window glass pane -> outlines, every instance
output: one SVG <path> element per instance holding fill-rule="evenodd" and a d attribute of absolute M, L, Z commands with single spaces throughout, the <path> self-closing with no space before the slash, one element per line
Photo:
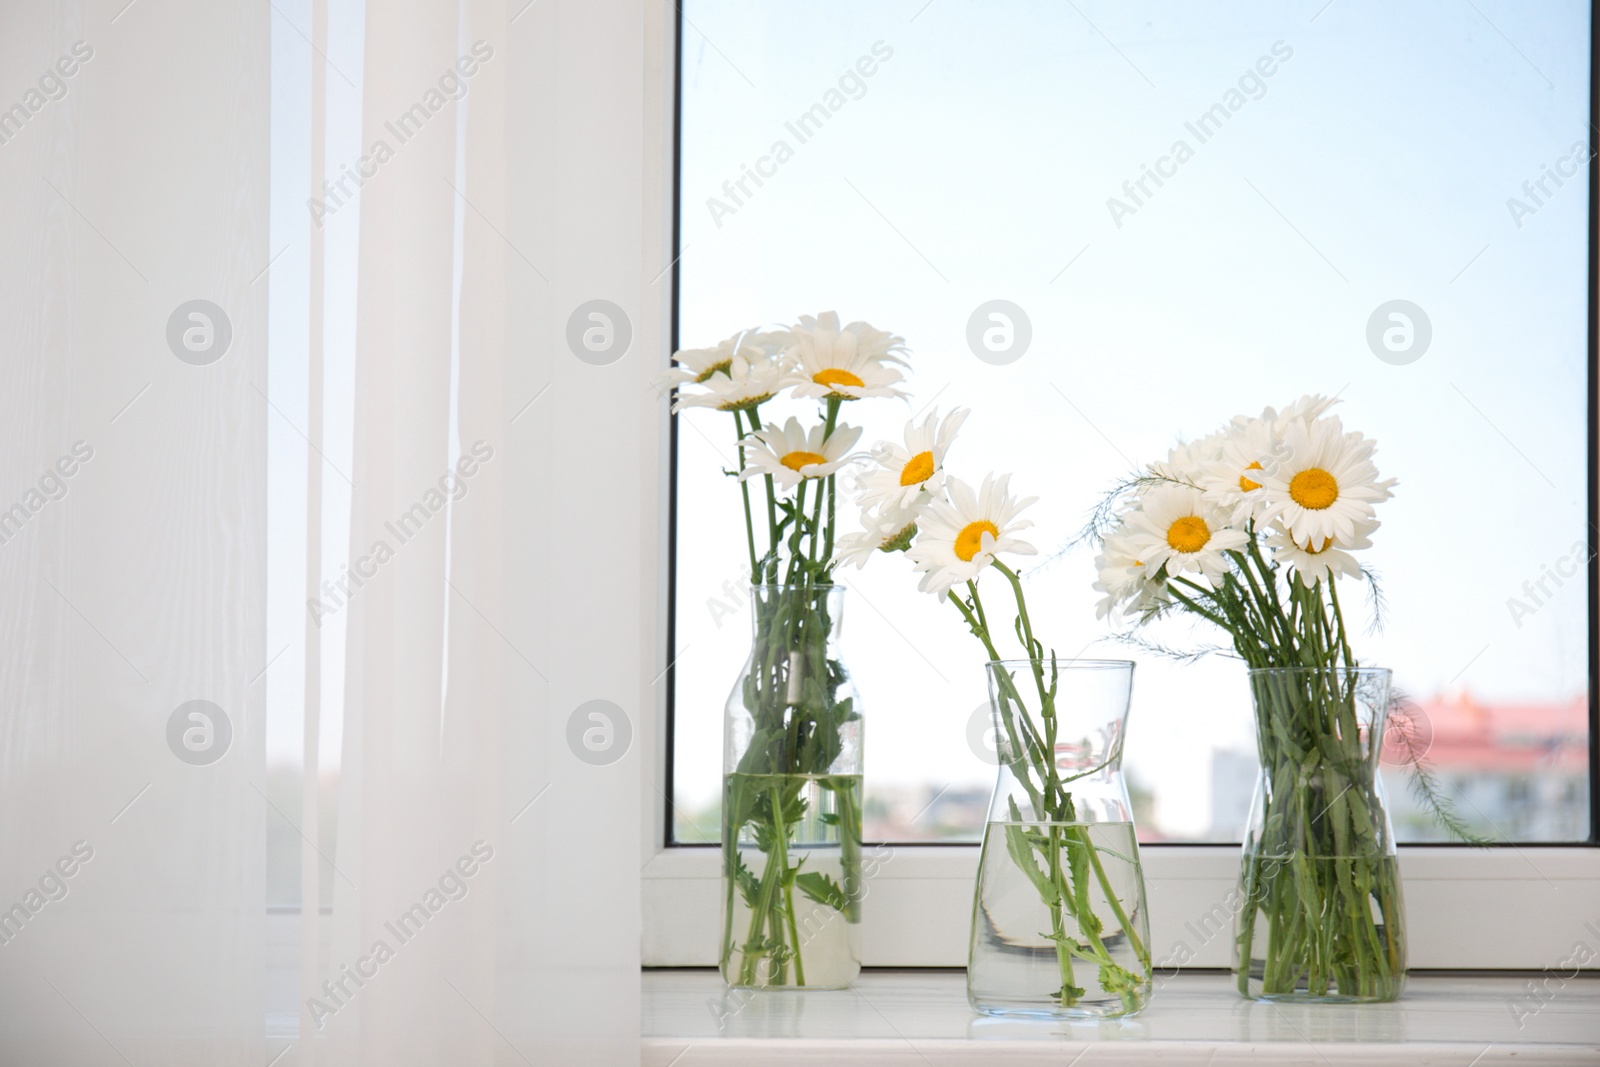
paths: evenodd
<path fill-rule="evenodd" d="M 680 343 L 701 347 L 746 327 L 830 309 L 906 335 L 913 349 L 913 403 L 861 402 L 846 409 L 873 441 L 929 403 L 974 409 L 950 464 L 969 481 L 1005 469 L 1036 504 L 1035 625 L 1058 652 L 1138 659 L 1128 758 L 1148 840 L 1236 840 L 1254 780 L 1252 721 L 1241 664 L 1220 656 L 1183 667 L 1118 644 L 1094 615 L 1092 549 L 1072 543 L 1093 504 L 1120 475 L 1231 418 L 1315 392 L 1341 395 L 1344 423 L 1379 439 L 1379 469 L 1401 481 L 1366 560 L 1381 574 L 1387 621 L 1356 650 L 1417 699 L 1434 769 L 1469 824 L 1514 841 L 1588 837 L 1586 513 L 1588 6 L 1581 3 L 1174 5 L 1114 3 L 743 3 L 685 0 L 683 12 Z M 976 840 L 993 775 L 968 743 L 984 694 L 980 651 L 951 608 L 918 593 L 904 559 L 880 557 L 850 582 L 845 646 L 867 713 L 868 837 Z M 680 842 L 715 840 L 723 703 L 748 647 L 742 532 L 729 416 L 697 411 L 679 425 L 675 786 Z M 1032 326 L 1028 350 L 1005 366 L 979 360 L 967 343 L 969 317 L 995 298 L 1016 303 Z M 1438 838 L 1394 769 L 1391 794 L 1401 839 Z M 1409 352 L 1404 322 L 1374 314 L 1395 299 L 1413 303 Z M 1162 636 L 1198 644 L 1214 635 L 1180 628 Z"/>

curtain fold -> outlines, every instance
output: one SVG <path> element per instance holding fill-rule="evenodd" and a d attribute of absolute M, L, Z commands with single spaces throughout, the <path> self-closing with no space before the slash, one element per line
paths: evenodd
<path fill-rule="evenodd" d="M 0 17 L 0 347 L 0 848 L 0 1061 L 15 1063 L 261 1064 L 263 1048 L 263 766 L 265 371 L 268 66 L 266 9 L 224 0 L 181 13 L 68 4 L 7 4 Z"/>
<path fill-rule="evenodd" d="M 388 950 L 394 955 L 325 1025 L 327 1062 L 393 1064 L 636 1061 L 638 956 L 638 764 L 631 759 L 594 767 L 571 749 L 567 719 L 587 699 L 633 700 L 642 682 L 638 523 L 641 428 L 614 417 L 635 405 L 649 361 L 602 369 L 578 359 L 566 343 L 567 319 L 584 300 L 616 294 L 633 303 L 641 280 L 642 14 L 631 4 L 463 3 L 367 5 L 362 83 L 362 146 L 379 165 L 361 188 L 350 558 L 376 561 L 349 608 L 336 860 L 348 878 L 323 866 L 334 900 L 326 975 Z"/>
<path fill-rule="evenodd" d="M 339 855 L 354 878 L 334 884 L 332 971 L 384 946 L 396 955 L 328 1027 L 333 1061 L 382 1063 L 486 1062 L 487 1042 L 457 1024 L 476 926 L 491 922 L 496 865 L 473 857 L 473 845 L 492 855 L 500 832 L 489 817 L 498 794 L 498 766 L 473 744 L 497 729 L 499 662 L 474 670 L 459 648 L 464 577 L 453 572 L 456 555 L 481 556 L 476 540 L 491 522 L 496 465 L 475 455 L 458 387 L 463 362 L 493 365 L 503 352 L 483 345 L 463 353 L 460 331 L 461 270 L 486 252 L 460 225 L 456 184 L 502 165 L 489 137 L 470 144 L 478 106 L 494 94 L 485 79 L 493 67 L 473 58 L 455 4 L 373 5 L 366 13 L 362 143 L 395 154 L 361 190 L 351 560 L 371 558 L 375 574 L 350 601 L 343 752 L 360 754 L 357 772 L 341 774 Z M 449 699 L 450 679 L 476 674 L 491 698 L 464 708 Z M 493 587 L 468 594 L 498 610 Z M 448 874 L 464 856 L 475 874 Z M 481 303 L 474 286 L 465 299 Z"/>

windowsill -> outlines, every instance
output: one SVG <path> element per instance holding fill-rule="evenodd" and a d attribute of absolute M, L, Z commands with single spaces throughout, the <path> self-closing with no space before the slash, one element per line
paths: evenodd
<path fill-rule="evenodd" d="M 1566 981 L 1547 975 L 1544 1007 L 1519 1018 L 1513 1007 L 1533 1007 L 1529 975 L 1457 976 L 1412 975 L 1400 1002 L 1382 1005 L 1279 1005 L 1247 1002 L 1234 993 L 1229 975 L 1185 973 L 1163 982 L 1148 1008 L 1131 1019 L 1070 1023 L 978 1017 L 966 1004 L 963 972 L 868 970 L 851 991 L 744 994 L 729 992 L 713 969 L 644 972 L 642 1016 L 644 1067 L 809 1062 L 947 1067 L 964 1064 L 1047 1063 L 1064 1067 L 1086 1052 L 1085 1062 L 1207 1064 L 1244 1059 L 1263 1064 L 1384 1063 L 1487 1067 L 1491 1064 L 1600 1064 L 1600 975 L 1589 973 Z"/>
<path fill-rule="evenodd" d="M 1544 968 L 1573 958 L 1576 940 L 1600 949 L 1600 921 L 1592 908 L 1600 896 L 1600 847 L 1578 845 L 1550 847 L 1401 846 L 1410 963 L 1416 968 L 1485 971 Z M 865 869 L 860 948 L 868 967 L 960 967 L 965 964 L 978 859 L 976 846 L 869 846 L 873 866 Z M 1140 852 L 1148 897 L 1152 958 L 1161 966 L 1227 969 L 1239 869 L 1239 846 L 1163 845 Z M 693 967 L 713 965 L 719 937 L 721 866 L 716 849 L 671 848 L 650 855 L 643 871 L 644 965 L 654 967 Z M 1499 916 L 1494 932 L 1463 936 L 1463 931 L 1482 931 L 1485 916 Z"/>

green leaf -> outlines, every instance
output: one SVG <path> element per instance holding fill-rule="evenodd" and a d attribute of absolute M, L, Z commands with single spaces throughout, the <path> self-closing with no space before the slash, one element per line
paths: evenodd
<path fill-rule="evenodd" d="M 742 857 L 738 852 L 734 850 L 733 855 L 734 870 L 733 875 L 735 883 L 747 907 L 755 909 L 760 890 L 760 882 L 754 874 L 744 863 Z"/>
<path fill-rule="evenodd" d="M 1014 863 L 1029 879 L 1035 886 L 1045 903 L 1050 904 L 1059 898 L 1051 879 L 1035 860 L 1026 829 L 1021 823 L 1021 815 L 1014 798 L 1008 798 L 1012 821 L 1005 826 L 1007 852 Z"/>
<path fill-rule="evenodd" d="M 849 901 L 844 889 L 824 872 L 808 872 L 795 877 L 794 884 L 808 897 L 814 901 L 842 912 L 847 908 Z"/>
<path fill-rule="evenodd" d="M 1098 938 L 1104 928 L 1102 922 L 1093 912 L 1089 898 L 1090 882 L 1090 865 L 1088 849 L 1092 847 L 1086 836 L 1079 838 L 1075 834 L 1082 831 L 1068 830 L 1068 835 L 1063 843 L 1067 856 L 1074 900 L 1073 910 L 1080 929 L 1092 938 Z"/>
<path fill-rule="evenodd" d="M 1101 988 L 1107 992 L 1120 995 L 1137 991 L 1144 983 L 1144 979 L 1135 975 L 1119 965 L 1108 961 L 1099 965 L 1098 980 Z"/>

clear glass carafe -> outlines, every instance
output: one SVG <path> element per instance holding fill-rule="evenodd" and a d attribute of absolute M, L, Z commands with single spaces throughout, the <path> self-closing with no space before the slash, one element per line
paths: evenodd
<path fill-rule="evenodd" d="M 860 970 L 862 719 L 856 695 L 838 650 L 844 591 L 842 587 L 769 585 L 751 588 L 752 652 L 728 700 L 725 716 L 720 969 L 732 987 L 834 989 L 849 986 Z"/>
<path fill-rule="evenodd" d="M 1286 668 L 1249 671 L 1256 718 L 1260 772 L 1245 837 L 1239 887 L 1234 960 L 1235 979 L 1240 994 L 1257 999 L 1376 1002 L 1396 999 L 1402 991 L 1406 969 L 1403 905 L 1396 847 L 1378 767 L 1389 706 L 1390 671 L 1380 669 Z"/>
<path fill-rule="evenodd" d="M 1132 662 L 1092 660 L 991 661 L 988 670 L 999 769 L 983 842 L 974 903 L 967 978 L 969 1003 L 980 1013 L 1065 1017 L 1120 1016 L 1138 1011 L 1147 1003 L 1152 986 L 1145 892 L 1133 815 L 1121 767 L 1133 667 Z"/>

